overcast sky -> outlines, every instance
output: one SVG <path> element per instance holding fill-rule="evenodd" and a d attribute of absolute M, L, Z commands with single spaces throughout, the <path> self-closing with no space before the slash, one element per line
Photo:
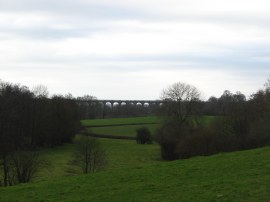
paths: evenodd
<path fill-rule="evenodd" d="M 270 0 L 264 0 L 133 0 L 0 0 L 0 80 L 23 84 L 30 87 L 40 84 L 47 86 L 51 94 L 65 94 L 70 93 L 77 97 L 86 94 L 93 95 L 101 99 L 159 99 L 162 89 L 175 82 L 181 81 L 193 84 L 201 90 L 204 100 L 212 95 L 220 96 L 224 90 L 239 91 L 249 95 L 262 87 L 270 73 Z"/>

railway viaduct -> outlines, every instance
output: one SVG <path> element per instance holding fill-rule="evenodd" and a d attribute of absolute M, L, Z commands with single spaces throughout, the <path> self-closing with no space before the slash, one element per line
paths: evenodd
<path fill-rule="evenodd" d="M 146 107 L 151 106 L 159 106 L 164 102 L 161 100 L 119 100 L 100 100 L 96 99 L 98 100 L 78 100 L 79 104 L 91 105 L 92 104 L 101 104 L 105 107 L 106 106 L 108 106 L 112 108 L 115 106 L 133 105 L 134 106 L 142 106 Z"/>
<path fill-rule="evenodd" d="M 154 106 L 154 105 L 158 106 L 163 103 L 162 102 L 161 100 L 97 100 L 97 102 L 102 103 L 103 103 L 104 106 L 111 106 L 113 108 L 115 106 L 134 105 L 132 106 L 143 106 L 145 107 L 150 106 Z"/>
<path fill-rule="evenodd" d="M 106 108 L 108 107 L 112 109 L 126 106 L 130 106 L 141 107 L 151 109 L 156 108 L 161 106 L 164 101 L 160 100 L 120 100 L 122 99 L 117 100 L 109 99 L 104 100 L 95 99 L 91 100 L 77 100 L 78 105 L 85 107 L 87 115 L 89 111 L 88 112 L 89 107 L 100 106 L 102 111 L 102 117 L 105 118 L 106 110 L 107 112 Z"/>

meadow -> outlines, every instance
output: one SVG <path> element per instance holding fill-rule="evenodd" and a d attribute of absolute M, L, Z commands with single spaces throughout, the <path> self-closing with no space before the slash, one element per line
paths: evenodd
<path fill-rule="evenodd" d="M 162 160 L 160 156 L 160 148 L 156 143 L 144 145 L 138 144 L 133 140 L 109 139 L 99 138 L 100 143 L 107 153 L 108 160 L 108 164 L 106 168 L 100 172 L 92 174 L 71 176 L 66 171 L 68 167 L 68 162 L 72 157 L 72 153 L 74 148 L 74 144 L 67 144 L 50 149 L 41 149 L 41 156 L 49 162 L 48 166 L 42 169 L 32 183 L 26 184 L 22 184 L 12 187 L 0 188 L 0 201 L 269 201 L 270 199 L 270 158 L 270 147 L 266 147 L 258 149 L 238 152 L 224 153 L 206 157 L 196 157 L 189 159 L 170 162 Z M 144 125 L 153 126 L 158 125 L 158 119 L 153 117 L 149 118 L 145 117 L 126 120 L 116 119 L 111 124 L 106 120 L 85 120 L 83 124 L 92 125 L 98 125 L 102 128 L 112 128 L 138 126 Z M 214 118 L 208 117 L 204 119 L 205 123 L 209 123 Z M 115 126 L 113 125 L 126 124 L 122 126 Z M 100 127 L 94 127 L 91 129 L 96 129 Z M 143 118 L 145 122 L 141 122 Z"/>
<path fill-rule="evenodd" d="M 136 136 L 136 130 L 139 128 L 144 127 L 148 128 L 152 135 L 153 134 L 154 134 L 159 127 L 160 125 L 161 119 L 157 117 L 153 116 L 148 116 L 150 117 L 146 117 L 124 118 L 103 119 L 89 120 L 82 120 L 81 122 L 83 126 L 87 129 L 88 133 L 96 134 L 102 137 L 102 135 L 107 135 L 121 138 L 122 137 L 131 137 L 135 138 Z"/>
<path fill-rule="evenodd" d="M 88 128 L 89 132 L 92 132 L 96 134 L 106 134 L 116 136 L 121 136 L 136 137 L 136 131 L 138 128 L 145 127 L 149 129 L 151 133 L 153 135 L 158 128 L 159 126 L 159 124 L 143 124 L 141 125 L 132 125 L 118 126 L 100 127 Z"/>
<path fill-rule="evenodd" d="M 125 136 L 130 137 L 136 137 L 136 130 L 139 128 L 144 127 L 148 128 L 153 136 L 160 126 L 161 121 L 162 123 L 162 118 L 157 117 L 153 116 L 148 117 L 124 118 L 102 119 L 87 120 L 83 120 L 81 121 L 82 125 L 86 127 L 88 132 L 100 135 L 122 136 L 125 137 Z M 211 121 L 213 121 L 215 117 L 211 116 L 205 116 L 198 118 L 198 120 L 202 124 L 207 125 L 211 123 Z"/>
<path fill-rule="evenodd" d="M 270 177 L 270 147 L 253 150 L 214 155 L 209 157 L 196 157 L 191 159 L 168 162 L 161 161 L 157 155 L 158 151 L 156 145 L 136 145 L 132 141 L 128 141 L 127 145 L 123 142 L 128 140 L 112 140 L 104 139 L 103 145 L 110 145 L 110 158 L 112 165 L 108 168 L 98 173 L 85 175 L 73 176 L 64 176 L 57 178 L 50 178 L 28 184 L 22 184 L 17 186 L 4 188 L 0 188 L 0 201 L 269 201 L 270 197 L 270 189 L 269 185 Z"/>
<path fill-rule="evenodd" d="M 99 141 L 101 145 L 105 150 L 107 155 L 108 160 L 108 164 L 105 170 L 121 169 L 125 169 L 132 168 L 138 166 L 142 166 L 147 164 L 151 164 L 162 160 L 160 159 L 159 146 L 156 144 L 146 145 L 136 144 L 134 140 L 122 140 L 108 139 L 100 138 Z M 68 163 L 72 158 L 74 148 L 74 144 L 66 144 L 52 149 L 45 149 L 41 150 L 41 157 L 48 162 L 48 166 L 44 167 L 38 174 L 34 181 L 34 182 L 51 179 L 60 178 L 71 175 L 67 171 L 68 167 Z"/>

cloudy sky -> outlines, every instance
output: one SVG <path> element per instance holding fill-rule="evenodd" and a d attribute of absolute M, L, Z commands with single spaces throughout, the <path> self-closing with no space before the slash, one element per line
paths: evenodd
<path fill-rule="evenodd" d="M 227 89 L 233 92 L 240 91 L 248 95 L 262 87 L 270 73 L 270 2 L 265 0 L 154 0 L 43 0 L 0 0 L 0 80 L 23 84 L 32 87 L 39 84 L 47 86 L 51 94 L 57 93 L 64 94 L 71 93 L 75 96 L 80 96 L 86 94 L 94 95 L 101 99 L 158 99 L 163 88 L 175 82 L 180 81 L 192 84 L 200 89 L 205 100 L 211 95 L 219 96 Z"/>

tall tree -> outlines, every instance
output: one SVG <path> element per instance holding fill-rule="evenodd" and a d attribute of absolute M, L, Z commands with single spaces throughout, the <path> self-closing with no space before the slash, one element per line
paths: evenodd
<path fill-rule="evenodd" d="M 170 86 L 162 92 L 162 98 L 164 101 L 161 112 L 164 118 L 164 121 L 160 129 L 158 130 L 156 138 L 161 147 L 162 158 L 168 160 L 173 160 L 179 158 L 176 149 L 177 144 L 187 135 L 188 135 L 194 126 L 194 119 L 189 118 L 191 115 L 195 115 L 197 112 L 198 103 L 200 99 L 200 94 L 199 90 L 195 87 L 189 84 L 179 82 Z"/>
<path fill-rule="evenodd" d="M 173 84 L 166 89 L 164 89 L 161 97 L 164 101 L 163 109 L 164 115 L 168 116 L 172 118 L 177 121 L 180 124 L 185 122 L 189 116 L 195 113 L 196 113 L 196 105 L 197 103 L 200 99 L 200 93 L 198 89 L 192 85 L 180 82 L 178 82 Z"/>

